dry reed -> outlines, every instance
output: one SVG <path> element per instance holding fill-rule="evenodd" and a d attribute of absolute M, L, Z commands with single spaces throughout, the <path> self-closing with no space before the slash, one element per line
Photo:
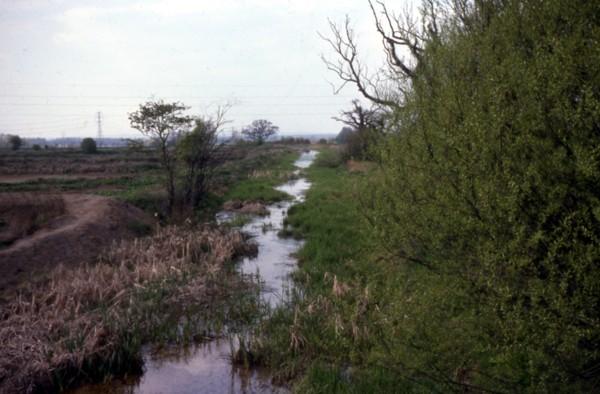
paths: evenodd
<path fill-rule="evenodd" d="M 153 236 L 115 244 L 96 264 L 70 268 L 59 266 L 50 275 L 50 279 L 45 284 L 31 285 L 26 294 L 3 306 L 0 315 L 0 392 L 37 392 L 57 389 L 57 377 L 82 378 L 74 376 L 92 364 L 113 363 L 131 337 L 152 329 L 152 325 L 161 323 L 161 316 L 145 309 L 139 295 L 152 286 L 165 290 L 158 301 L 162 305 L 176 305 L 187 299 L 202 299 L 210 289 L 207 283 L 212 276 L 222 271 L 227 261 L 252 251 L 240 232 L 208 227 L 194 230 L 173 226 L 157 230 Z M 145 308 L 152 308 L 156 305 L 147 304 Z M 177 286 L 168 286 L 173 281 Z"/>

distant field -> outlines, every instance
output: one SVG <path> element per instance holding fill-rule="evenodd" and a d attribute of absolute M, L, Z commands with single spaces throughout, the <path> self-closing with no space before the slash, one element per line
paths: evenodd
<path fill-rule="evenodd" d="M 158 157 L 154 150 L 132 151 L 124 149 L 101 150 L 98 154 L 84 154 L 74 149 L 54 149 L 46 151 L 5 151 L 0 158 L 0 192 L 42 192 L 65 193 L 89 193 L 118 198 L 149 211 L 156 211 L 164 190 L 162 173 Z M 244 145 L 226 147 L 223 156 L 223 162 L 216 171 L 214 189 L 217 195 L 226 198 L 239 198 L 273 200 L 282 196 L 261 195 L 262 186 L 269 183 L 268 178 L 276 178 L 280 176 L 281 168 L 274 174 L 260 174 L 260 170 L 270 169 L 274 162 L 288 155 L 284 162 L 293 162 L 293 153 L 303 149 L 299 146 L 280 144 L 266 144 L 262 146 Z M 242 186 L 230 191 L 230 186 L 243 180 Z"/>

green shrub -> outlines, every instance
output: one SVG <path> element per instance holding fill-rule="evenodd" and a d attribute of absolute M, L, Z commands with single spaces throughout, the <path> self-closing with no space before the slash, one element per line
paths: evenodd
<path fill-rule="evenodd" d="M 88 154 L 92 154 L 97 152 L 97 147 L 96 143 L 94 139 L 87 137 L 89 138 L 84 138 L 81 142 L 80 147 L 83 152 Z"/>
<path fill-rule="evenodd" d="M 408 363 L 411 367 L 457 381 L 457 366 L 462 365 L 470 383 L 485 388 L 524 389 L 542 392 L 578 391 L 591 388 L 598 375 L 594 368 L 600 363 L 600 242 L 600 125 L 599 20 L 598 5 L 580 0 L 487 2 L 472 16 L 476 27 L 467 28 L 461 23 L 447 23 L 442 41 L 430 43 L 403 107 L 395 114 L 399 120 L 389 131 L 391 135 L 380 149 L 383 170 L 367 189 L 372 227 L 391 262 L 425 267 L 431 272 L 397 301 L 396 313 L 412 317 L 394 330 L 405 340 L 392 342 L 398 346 L 397 364 Z"/>

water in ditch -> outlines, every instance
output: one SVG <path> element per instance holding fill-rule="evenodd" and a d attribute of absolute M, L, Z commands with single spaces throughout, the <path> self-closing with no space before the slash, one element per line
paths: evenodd
<path fill-rule="evenodd" d="M 287 393 L 287 389 L 272 385 L 268 371 L 238 367 L 231 363 L 231 340 L 222 339 L 184 348 L 177 346 L 163 348 L 158 352 L 147 351 L 144 356 L 145 366 L 143 375 L 125 380 L 116 380 L 105 384 L 84 386 L 74 391 L 74 394 L 123 393 L 149 394 L 166 393 Z M 311 184 L 306 179 L 301 177 L 276 187 L 292 196 L 291 200 L 278 203 L 267 206 L 269 214 L 263 217 L 255 217 L 242 227 L 242 231 L 251 235 L 258 246 L 258 255 L 253 258 L 246 258 L 239 263 L 239 271 L 252 274 L 258 273 L 264 286 L 261 295 L 264 301 L 274 307 L 281 303 L 290 284 L 289 274 L 295 269 L 297 261 L 293 254 L 301 247 L 301 241 L 289 238 L 281 238 L 278 234 L 281 229 L 289 208 L 302 201 Z M 300 175 L 300 170 L 311 165 L 317 153 L 316 150 L 302 153 L 295 164 L 299 169 L 295 172 Z M 232 214 L 222 212 L 217 215 L 217 221 L 224 221 L 232 219 Z"/>

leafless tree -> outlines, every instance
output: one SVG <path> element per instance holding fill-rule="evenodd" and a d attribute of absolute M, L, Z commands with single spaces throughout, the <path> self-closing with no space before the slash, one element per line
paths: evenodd
<path fill-rule="evenodd" d="M 242 130 L 242 134 L 251 140 L 256 142 L 260 145 L 269 138 L 277 133 L 280 128 L 271 122 L 265 119 L 257 119 L 247 126 Z"/>
<path fill-rule="evenodd" d="M 412 79 L 416 77 L 422 59 L 424 48 L 428 42 L 439 39 L 439 33 L 438 8 L 443 7 L 440 0 L 423 0 L 420 19 L 414 16 L 408 11 L 401 14 L 396 14 L 389 10 L 383 1 L 369 1 L 369 6 L 375 22 L 375 27 L 381 38 L 386 56 L 386 68 L 378 71 L 374 74 L 369 74 L 366 66 L 361 60 L 358 55 L 357 39 L 348 16 L 341 26 L 329 20 L 330 36 L 320 35 L 331 46 L 337 59 L 331 60 L 323 56 L 323 60 L 329 69 L 335 73 L 342 81 L 341 85 L 336 89 L 336 93 L 349 83 L 354 84 L 364 97 L 376 104 L 393 109 L 401 106 L 403 97 L 410 86 Z M 468 2 L 467 0 L 453 0 L 458 6 Z M 394 88 L 389 88 L 392 83 Z"/>

